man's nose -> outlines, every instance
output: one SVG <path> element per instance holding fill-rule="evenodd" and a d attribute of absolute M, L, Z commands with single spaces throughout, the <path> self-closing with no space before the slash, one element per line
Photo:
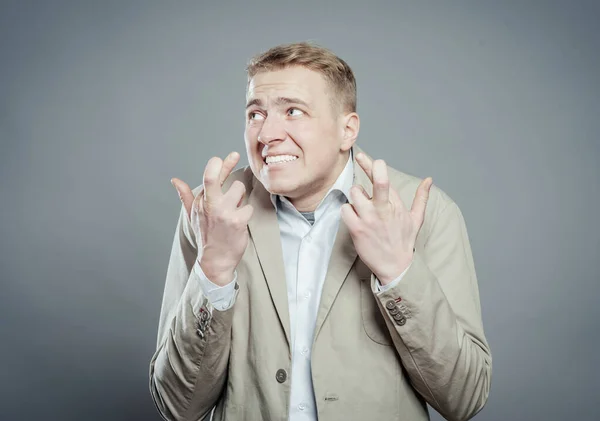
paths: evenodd
<path fill-rule="evenodd" d="M 275 116 L 268 116 L 264 121 L 258 136 L 258 141 L 266 145 L 275 141 L 283 141 L 286 137 L 286 133 L 283 122 Z"/>

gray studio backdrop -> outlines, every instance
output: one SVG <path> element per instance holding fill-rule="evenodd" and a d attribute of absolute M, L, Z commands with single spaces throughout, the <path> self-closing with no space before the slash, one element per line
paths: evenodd
<path fill-rule="evenodd" d="M 254 54 L 282 42 L 313 40 L 332 49 L 351 64 L 357 76 L 361 130 L 358 143 L 375 157 L 383 157 L 397 169 L 422 177 L 429 176 L 457 202 L 466 219 L 478 275 L 485 328 L 493 353 L 492 395 L 477 420 L 598 420 L 600 350 L 598 193 L 600 146 L 600 52 L 599 7 L 593 2 L 508 1 L 370 2 L 327 1 L 276 2 L 58 1 L 3 1 L 0 10 L 0 367 L 0 420 L 159 420 L 148 391 L 148 364 L 153 352 L 165 271 L 180 204 L 169 181 L 174 175 L 198 186 L 206 160 L 238 149 L 247 165 L 243 146 L 245 63 Z"/>

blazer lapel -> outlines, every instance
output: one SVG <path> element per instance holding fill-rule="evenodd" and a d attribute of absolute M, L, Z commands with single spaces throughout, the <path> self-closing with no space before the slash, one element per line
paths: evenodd
<path fill-rule="evenodd" d="M 285 334 L 289 346 L 291 346 L 290 335 L 290 329 L 289 310 L 287 294 L 287 288 L 283 258 L 279 225 L 276 213 L 268 192 L 259 180 L 253 177 L 253 188 L 249 196 L 248 202 L 254 207 L 253 215 L 248 224 L 251 237 L 256 249 L 259 261 L 267 282 L 270 294 Z"/>
<path fill-rule="evenodd" d="M 340 217 L 339 227 L 331 254 L 327 272 L 324 282 L 317 317 L 315 329 L 314 339 L 316 339 L 336 297 L 345 280 L 357 257 L 357 253 L 348 229 L 345 223 Z M 356 161 L 356 153 L 363 152 L 358 146 L 353 146 L 353 167 L 354 171 L 353 180 L 353 185 L 361 185 L 369 195 L 372 196 L 372 183 L 364 171 Z M 352 201 L 349 197 L 349 201 L 352 205 Z"/>

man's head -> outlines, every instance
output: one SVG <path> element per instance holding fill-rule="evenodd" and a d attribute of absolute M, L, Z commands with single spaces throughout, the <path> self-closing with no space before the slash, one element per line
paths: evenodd
<path fill-rule="evenodd" d="M 300 209 L 316 205 L 336 179 L 346 163 L 349 151 L 356 139 L 359 129 L 359 120 L 356 110 L 356 83 L 352 70 L 345 62 L 326 49 L 309 43 L 298 43 L 277 46 L 253 58 L 247 68 L 248 75 L 245 140 L 249 162 L 254 174 L 269 192 L 286 196 Z"/>

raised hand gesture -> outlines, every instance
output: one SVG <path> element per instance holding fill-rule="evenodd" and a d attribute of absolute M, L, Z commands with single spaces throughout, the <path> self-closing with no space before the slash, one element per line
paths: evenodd
<path fill-rule="evenodd" d="M 359 186 L 353 186 L 350 192 L 354 205 L 346 204 L 342 206 L 341 215 L 348 228 L 358 254 L 379 280 L 384 285 L 394 280 L 409 266 L 413 256 L 413 250 L 418 233 L 423 223 L 430 189 L 433 180 L 429 177 L 422 181 L 418 188 L 411 209 L 407 209 L 396 191 L 390 187 L 386 163 L 382 160 L 371 161 L 365 154 L 361 153 L 356 155 L 356 160 L 363 169 L 373 184 L 373 198 L 369 198 L 365 190 Z"/>
<path fill-rule="evenodd" d="M 192 190 L 185 182 L 176 178 L 172 179 L 172 183 L 176 189 L 185 208 L 193 230 L 201 245 L 198 257 L 202 270 L 211 282 L 221 286 L 230 282 L 233 278 L 235 269 L 239 263 L 247 246 L 249 237 L 247 226 L 254 210 L 251 205 L 241 206 L 245 193 L 245 187 L 243 183 L 237 180 L 232 183 L 228 191 L 223 194 L 222 185 L 238 162 L 240 157 L 237 152 L 233 152 L 223 161 L 217 157 L 210 158 L 204 172 L 203 187 L 199 194 L 194 198 Z"/>

